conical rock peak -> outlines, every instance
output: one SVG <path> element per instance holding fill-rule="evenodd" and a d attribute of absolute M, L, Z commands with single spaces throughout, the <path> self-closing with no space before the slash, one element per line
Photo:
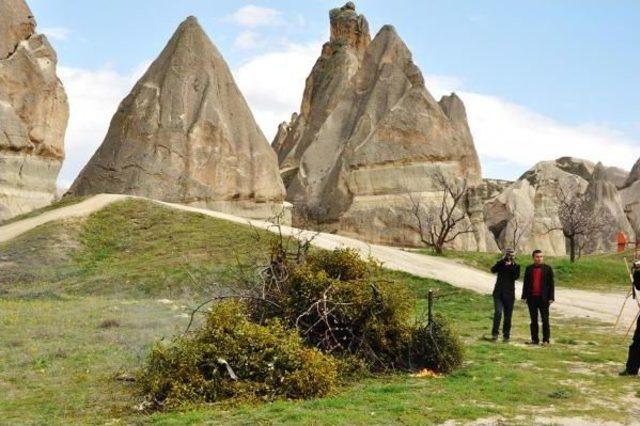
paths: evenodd
<path fill-rule="evenodd" d="M 161 53 L 122 102 L 113 118 L 108 132 L 102 144 L 71 187 L 70 193 L 81 195 L 104 192 L 133 194 L 158 199 L 201 206 L 251 217 L 269 217 L 282 208 L 284 189 L 278 170 L 276 157 L 258 126 L 225 61 L 194 17 L 188 17 L 179 26 Z"/>

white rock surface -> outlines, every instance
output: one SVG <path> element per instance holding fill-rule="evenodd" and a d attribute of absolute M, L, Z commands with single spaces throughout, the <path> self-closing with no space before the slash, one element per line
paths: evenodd
<path fill-rule="evenodd" d="M 0 221 L 49 204 L 55 198 L 56 180 L 64 158 L 64 136 L 68 119 L 68 103 L 64 89 L 56 74 L 57 57 L 45 36 L 35 32 L 36 23 L 26 3 L 21 0 L 0 0 Z"/>

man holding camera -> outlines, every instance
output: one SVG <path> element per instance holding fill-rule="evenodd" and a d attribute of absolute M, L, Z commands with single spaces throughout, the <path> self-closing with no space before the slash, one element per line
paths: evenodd
<path fill-rule="evenodd" d="M 503 337 L 505 343 L 509 342 L 510 336 L 512 314 L 515 300 L 515 281 L 520 277 L 520 266 L 515 261 L 515 253 L 513 249 L 507 248 L 502 259 L 499 260 L 491 269 L 491 273 L 497 273 L 497 277 L 493 293 L 494 305 L 494 312 L 492 334 L 493 341 L 498 341 L 501 319 L 504 312 Z"/>
<path fill-rule="evenodd" d="M 543 331 L 543 346 L 548 346 L 550 343 L 550 334 L 549 311 L 550 304 L 554 302 L 555 293 L 554 276 L 553 270 L 550 266 L 543 263 L 543 254 L 541 250 L 534 250 L 532 254 L 533 260 L 533 264 L 528 266 L 525 271 L 522 295 L 522 299 L 526 300 L 529 310 L 531 322 L 530 326 L 531 336 L 530 344 L 539 345 L 539 332 L 538 315 L 541 318 Z"/>
<path fill-rule="evenodd" d="M 637 376 L 640 368 L 640 315 L 637 321 L 636 329 L 633 338 L 632 343 L 629 348 L 628 358 L 625 370 L 620 373 L 621 376 Z M 640 260 L 634 262 L 633 269 L 633 288 L 634 286 L 633 294 L 634 300 L 636 296 L 635 290 L 640 290 Z"/>

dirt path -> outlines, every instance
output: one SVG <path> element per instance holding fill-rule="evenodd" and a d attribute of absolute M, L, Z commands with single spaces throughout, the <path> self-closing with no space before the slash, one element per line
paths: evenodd
<path fill-rule="evenodd" d="M 313 240 L 313 245 L 327 249 L 346 247 L 354 248 L 364 255 L 370 255 L 384 263 L 386 268 L 402 271 L 418 276 L 440 280 L 455 286 L 486 294 L 492 291 L 495 278 L 490 274 L 459 263 L 453 260 L 419 254 L 392 247 L 370 244 L 355 239 L 337 235 L 320 233 Z M 597 319 L 613 323 L 624 300 L 624 295 L 620 293 L 604 293 L 561 288 L 561 284 L 556 290 L 556 301 L 551 310 L 569 316 Z M 110 203 L 132 197 L 124 195 L 100 194 L 79 203 L 43 213 L 36 217 L 26 219 L 0 227 L 0 242 L 6 241 L 47 222 L 66 218 L 86 216 L 103 208 Z M 268 222 L 248 219 L 204 209 L 177 204 L 158 202 L 163 205 L 180 210 L 198 213 L 242 224 L 250 224 L 255 227 L 275 231 L 274 225 Z M 626 330 L 638 311 L 638 305 L 630 299 L 623 314 L 620 328 Z M 283 234 L 310 238 L 315 233 L 286 226 L 282 226 Z M 516 291 L 520 293 L 520 282 Z"/>

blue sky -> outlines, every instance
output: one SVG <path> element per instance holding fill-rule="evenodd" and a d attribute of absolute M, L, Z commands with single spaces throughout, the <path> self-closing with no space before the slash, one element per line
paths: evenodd
<path fill-rule="evenodd" d="M 640 14 L 640 4 L 637 0 L 619 1 L 558 0 L 514 1 L 405 1 L 362 0 L 356 3 L 358 11 L 367 17 L 373 34 L 385 23 L 393 24 L 414 54 L 414 58 L 425 74 L 428 88 L 437 96 L 452 89 L 460 93 L 467 106 L 471 126 L 487 177 L 515 178 L 538 160 L 563 155 L 580 156 L 627 168 L 640 156 Z M 181 20 L 194 14 L 229 63 L 265 134 L 270 138 L 278 123 L 298 108 L 305 78 L 328 35 L 328 10 L 343 3 L 323 0 L 299 1 L 110 0 L 30 0 L 29 4 L 36 17 L 39 30 L 47 33 L 58 54 L 62 80 L 68 88 L 72 115 L 68 136 L 69 164 L 64 167 L 60 182 L 67 184 L 101 141 L 115 107 L 150 61 L 155 58 Z"/>

